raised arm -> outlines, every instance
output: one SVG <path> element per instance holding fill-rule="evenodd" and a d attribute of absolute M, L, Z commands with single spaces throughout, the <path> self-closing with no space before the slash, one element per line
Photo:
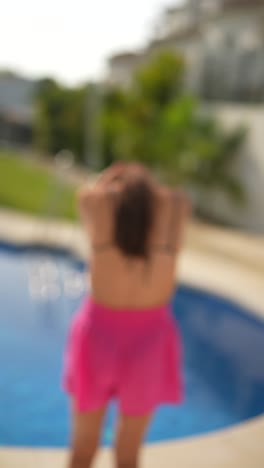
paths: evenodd
<path fill-rule="evenodd" d="M 191 202 L 187 194 L 187 193 L 182 190 L 175 190 L 174 192 L 175 200 L 177 205 L 180 209 L 181 213 L 181 215 L 187 217 L 191 215 L 192 209 Z"/>
<path fill-rule="evenodd" d="M 110 189 L 111 184 L 120 178 L 128 166 L 124 163 L 120 163 L 116 163 L 109 168 L 102 172 L 96 182 L 93 186 L 88 186 L 87 184 L 79 189 L 77 193 L 77 205 L 80 219 L 85 229 L 91 230 L 91 227 L 94 211 L 96 208 L 96 202 L 100 196 L 101 196 Z"/>
<path fill-rule="evenodd" d="M 175 250 L 179 251 L 182 247 L 183 243 L 185 229 L 187 222 L 190 217 L 192 209 L 191 207 L 191 203 L 186 193 L 180 190 L 172 191 L 172 196 L 173 198 L 175 222 L 173 227 L 175 239 Z"/>

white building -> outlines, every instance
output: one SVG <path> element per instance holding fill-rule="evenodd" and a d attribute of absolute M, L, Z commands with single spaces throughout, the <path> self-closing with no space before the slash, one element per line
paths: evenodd
<path fill-rule="evenodd" d="M 200 92 L 202 96 L 213 99 L 218 98 L 228 100 L 257 101 L 264 100 L 264 0 L 222 0 L 219 12 L 213 17 L 205 22 L 203 30 L 203 49 L 201 53 L 201 69 Z"/>
<path fill-rule="evenodd" d="M 144 50 L 133 53 L 118 54 L 109 60 L 109 82 L 116 84 L 128 84 L 135 70 L 155 52 L 164 49 L 179 51 L 184 55 L 187 66 L 186 81 L 188 88 L 206 98 L 211 99 L 258 101 L 264 98 L 264 0 L 187 0 L 183 6 L 167 9 L 160 19 L 153 33 L 153 38 Z"/>
<path fill-rule="evenodd" d="M 141 53 L 123 52 L 125 53 L 119 53 L 112 56 L 109 60 L 109 73 L 106 81 L 110 84 L 126 85 L 130 83 L 134 73 L 141 62 Z"/>

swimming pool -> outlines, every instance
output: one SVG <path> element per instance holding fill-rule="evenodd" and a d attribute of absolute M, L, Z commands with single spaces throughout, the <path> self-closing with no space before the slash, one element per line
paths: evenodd
<path fill-rule="evenodd" d="M 0 244 L 0 444 L 13 446 L 59 447 L 67 445 L 69 433 L 69 418 L 67 400 L 60 387 L 62 356 L 67 330 L 72 314 L 80 302 L 85 283 L 84 265 L 66 253 L 36 248 L 22 249 Z M 205 433 L 232 425 L 264 413 L 264 324 L 233 303 L 210 294 L 181 286 L 173 299 L 173 308 L 178 320 L 185 342 L 185 366 L 186 400 L 180 407 L 164 406 L 158 410 L 147 436 L 149 442 L 173 439 Z M 102 440 L 108 446 L 112 440 L 116 408 L 114 404 L 109 408 Z"/>

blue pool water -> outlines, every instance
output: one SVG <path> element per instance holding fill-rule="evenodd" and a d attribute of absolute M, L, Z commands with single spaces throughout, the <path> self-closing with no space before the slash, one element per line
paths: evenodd
<path fill-rule="evenodd" d="M 0 445 L 65 447 L 69 438 L 69 416 L 67 400 L 60 387 L 62 357 L 67 329 L 74 310 L 78 307 L 83 294 L 84 274 L 84 265 L 70 257 L 67 253 L 41 250 L 37 248 L 20 249 L 0 244 Z M 183 335 L 185 347 L 185 365 L 186 399 L 181 407 L 164 406 L 158 410 L 147 436 L 149 442 L 179 438 L 204 433 L 229 426 L 264 413 L 264 324 L 248 315 L 246 311 L 231 302 L 203 292 L 181 286 L 173 299 L 173 308 Z M 117 408 L 113 403 L 109 409 L 102 439 L 105 445 L 111 444 Z"/>

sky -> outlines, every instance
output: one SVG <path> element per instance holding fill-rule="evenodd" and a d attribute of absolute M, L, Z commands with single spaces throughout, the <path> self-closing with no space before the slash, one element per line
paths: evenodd
<path fill-rule="evenodd" d="M 24 0 L 10 0 L 1 2 L 0 51 L 0 69 L 10 69 L 32 77 L 51 76 L 70 85 L 102 76 L 105 70 L 107 59 L 111 54 L 125 50 L 131 50 L 143 46 L 151 35 L 154 26 L 165 7 L 177 5 L 181 0 Z"/>

